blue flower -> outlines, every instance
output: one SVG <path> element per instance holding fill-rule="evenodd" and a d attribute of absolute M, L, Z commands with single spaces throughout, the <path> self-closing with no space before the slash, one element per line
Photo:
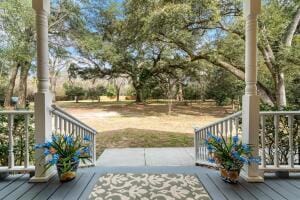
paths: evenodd
<path fill-rule="evenodd" d="M 55 154 L 51 157 L 53 158 L 49 161 L 50 162 L 48 163 L 52 165 L 57 164 L 59 157 L 59 155 L 58 154 Z"/>
<path fill-rule="evenodd" d="M 221 143 L 222 141 L 223 140 L 219 137 L 217 137 L 215 138 L 216 142 Z"/>
<path fill-rule="evenodd" d="M 234 136 L 233 137 L 232 140 L 233 138 L 233 143 L 236 144 L 239 140 L 238 135 Z"/>
<path fill-rule="evenodd" d="M 64 139 L 67 145 L 72 146 L 73 144 L 73 138 L 69 136 L 64 136 Z"/>
<path fill-rule="evenodd" d="M 80 154 L 80 150 L 78 150 L 75 152 L 75 156 L 78 156 L 76 157 L 80 156 L 81 152 Z"/>
<path fill-rule="evenodd" d="M 44 151 L 44 155 L 46 156 L 52 153 L 47 149 Z"/>
<path fill-rule="evenodd" d="M 249 145 L 245 144 L 242 145 L 244 151 L 247 153 L 250 153 L 251 151 L 251 149 Z"/>
<path fill-rule="evenodd" d="M 208 145 L 207 148 L 209 152 L 212 152 L 214 149 L 215 148 L 211 145 Z"/>
<path fill-rule="evenodd" d="M 241 162 L 246 163 L 248 162 L 247 158 L 246 158 L 242 156 L 240 156 L 239 159 Z"/>
<path fill-rule="evenodd" d="M 75 161 L 78 161 L 79 159 L 79 157 L 75 156 L 71 158 Z"/>
<path fill-rule="evenodd" d="M 212 163 L 215 163 L 215 160 L 212 158 L 208 158 L 208 161 Z"/>
<path fill-rule="evenodd" d="M 43 144 L 44 149 L 45 148 L 50 148 L 52 146 L 52 142 L 49 141 Z"/>
<path fill-rule="evenodd" d="M 40 149 L 44 147 L 43 144 L 36 144 L 34 147 L 35 151 L 37 149 Z"/>
<path fill-rule="evenodd" d="M 236 151 L 232 151 L 231 153 L 232 157 L 236 159 L 240 159 L 240 154 Z"/>
<path fill-rule="evenodd" d="M 249 163 L 251 163 L 260 164 L 261 162 L 261 158 L 259 157 L 250 157 L 249 159 Z"/>
<path fill-rule="evenodd" d="M 52 141 L 56 142 L 58 139 L 58 137 L 54 135 L 52 135 Z"/>
<path fill-rule="evenodd" d="M 89 153 L 90 151 L 89 147 L 84 147 L 83 150 L 84 153 Z"/>
<path fill-rule="evenodd" d="M 85 141 L 91 141 L 91 137 L 89 135 L 85 135 L 84 138 Z"/>

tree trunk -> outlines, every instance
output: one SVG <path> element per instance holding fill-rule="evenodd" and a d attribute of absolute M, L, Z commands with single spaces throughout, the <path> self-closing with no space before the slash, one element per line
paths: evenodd
<path fill-rule="evenodd" d="M 136 92 L 136 103 L 140 103 L 143 102 L 143 91 L 141 85 L 137 83 L 136 79 L 133 79 L 136 77 L 132 77 L 132 83 L 134 88 Z"/>
<path fill-rule="evenodd" d="M 120 87 L 115 87 L 116 91 L 116 101 L 119 102 L 120 100 Z"/>
<path fill-rule="evenodd" d="M 19 87 L 18 95 L 19 97 L 19 101 L 18 103 L 20 108 L 24 108 L 26 107 L 27 89 L 27 83 L 28 73 L 30 69 L 31 64 L 29 63 L 31 62 L 25 62 L 24 61 L 23 66 L 21 66 L 20 78 Z"/>
<path fill-rule="evenodd" d="M 143 102 L 143 98 L 142 89 L 141 88 L 137 88 L 136 91 L 136 103 L 142 103 Z"/>
<path fill-rule="evenodd" d="M 15 86 L 15 83 L 18 72 L 20 66 L 18 62 L 13 68 L 10 76 L 8 89 L 6 94 L 5 97 L 4 107 L 10 107 L 11 105 L 11 98 L 13 95 L 14 90 Z"/>
<path fill-rule="evenodd" d="M 178 101 L 183 101 L 184 99 L 183 94 L 182 83 L 179 83 L 178 85 L 177 100 Z"/>
<path fill-rule="evenodd" d="M 276 88 L 276 97 L 277 107 L 278 105 L 279 109 L 281 109 L 286 106 L 286 94 L 285 87 L 284 74 L 282 72 L 277 75 Z"/>

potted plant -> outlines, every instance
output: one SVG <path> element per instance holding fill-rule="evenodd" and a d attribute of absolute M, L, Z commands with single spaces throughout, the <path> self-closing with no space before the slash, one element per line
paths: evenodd
<path fill-rule="evenodd" d="M 50 158 L 46 164 L 46 171 L 52 166 L 56 165 L 60 181 L 64 182 L 72 180 L 76 177 L 76 173 L 80 160 L 84 163 L 88 160 L 90 161 L 91 157 L 90 146 L 91 144 L 89 135 L 83 138 L 72 134 L 68 136 L 58 135 L 52 135 L 52 140 L 45 143 L 36 145 L 36 148 L 45 148 L 44 155 L 45 156 Z"/>
<path fill-rule="evenodd" d="M 209 161 L 216 163 L 219 168 L 221 177 L 225 181 L 231 183 L 237 183 L 239 176 L 241 170 L 244 164 L 250 164 L 254 163 L 259 164 L 261 159 L 258 157 L 253 157 L 251 145 L 247 144 L 242 144 L 237 135 L 233 137 L 230 137 L 226 140 L 223 136 L 219 137 L 213 135 L 209 133 L 207 139 L 205 140 L 209 154 Z"/>

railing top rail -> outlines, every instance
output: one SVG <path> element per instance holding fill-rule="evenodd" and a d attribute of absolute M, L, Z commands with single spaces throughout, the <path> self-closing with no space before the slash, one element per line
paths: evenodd
<path fill-rule="evenodd" d="M 62 114 L 64 118 L 65 117 L 69 118 L 73 121 L 74 121 L 80 125 L 84 128 L 88 129 L 95 134 L 97 134 L 97 131 L 83 122 L 79 120 L 73 116 L 66 112 L 62 109 L 55 105 L 52 105 L 53 110 L 50 112 L 52 112 L 59 115 Z"/>
<path fill-rule="evenodd" d="M 203 127 L 198 128 L 200 127 L 198 127 L 194 128 L 194 131 L 197 132 L 200 130 L 207 128 L 222 122 L 233 118 L 238 117 L 242 115 L 242 111 L 238 111 L 240 112 L 237 112 L 226 117 L 219 120 L 217 120 L 217 121 Z"/>
<path fill-rule="evenodd" d="M 299 114 L 300 116 L 300 111 L 260 111 L 260 115 L 297 115 Z"/>
<path fill-rule="evenodd" d="M 194 128 L 194 131 L 197 132 L 206 128 L 208 128 L 212 126 L 223 122 L 230 119 L 241 116 L 242 115 L 242 111 L 240 111 L 238 112 L 233 114 L 219 120 L 203 127 L 198 127 Z M 260 111 L 259 115 L 300 115 L 300 111 Z"/>
<path fill-rule="evenodd" d="M 34 114 L 34 111 L 32 110 L 0 110 L 0 114 Z"/>

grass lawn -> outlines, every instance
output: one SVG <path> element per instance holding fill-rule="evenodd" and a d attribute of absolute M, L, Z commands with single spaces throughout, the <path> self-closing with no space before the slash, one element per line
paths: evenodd
<path fill-rule="evenodd" d="M 184 147 L 193 146 L 193 127 L 199 127 L 204 126 L 221 118 L 232 113 L 231 106 L 223 107 L 216 106 L 214 102 L 203 102 L 191 103 L 187 105 L 183 103 L 174 103 L 171 115 L 168 115 L 168 106 L 166 102 L 152 102 L 144 104 L 137 104 L 131 101 L 111 102 L 99 102 L 84 101 L 79 103 L 71 102 L 57 102 L 56 104 L 85 123 L 99 131 L 97 138 L 97 155 L 101 154 L 105 148 L 148 147 Z"/>
<path fill-rule="evenodd" d="M 193 140 L 194 138 L 192 134 L 176 133 L 172 132 L 156 131 L 151 130 L 135 129 L 130 128 L 116 131 L 108 131 L 97 135 L 97 156 L 101 155 L 102 152 L 107 148 L 117 148 L 138 147 L 192 147 L 194 142 Z"/>

